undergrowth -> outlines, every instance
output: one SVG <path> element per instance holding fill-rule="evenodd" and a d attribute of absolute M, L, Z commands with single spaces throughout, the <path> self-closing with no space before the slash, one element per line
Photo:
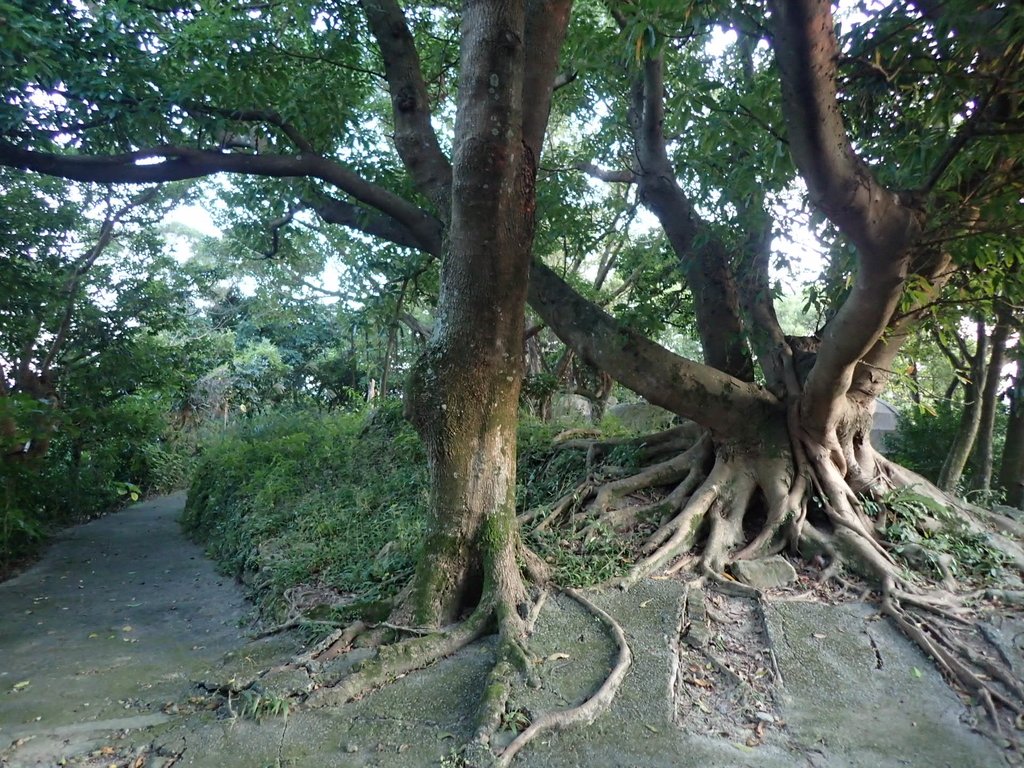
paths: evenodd
<path fill-rule="evenodd" d="M 887 540 L 895 543 L 895 554 L 906 557 L 908 552 L 921 553 L 937 578 L 942 576 L 941 563 L 945 564 L 954 576 L 978 581 L 982 583 L 992 583 L 1004 576 L 1005 556 L 990 545 L 982 534 L 971 530 L 968 525 L 949 508 L 909 487 L 894 489 L 884 497 L 881 505 L 866 499 L 862 500 L 866 510 L 873 515 L 879 514 L 884 507 L 889 513 L 885 533 Z"/>
<path fill-rule="evenodd" d="M 264 617 L 281 621 L 297 608 L 315 608 L 315 620 L 343 622 L 353 618 L 376 618 L 386 612 L 386 604 L 412 574 L 417 543 L 421 538 L 428 491 L 424 455 L 418 438 L 394 407 L 386 407 L 369 420 L 362 414 L 324 414 L 296 412 L 261 417 L 236 427 L 206 449 L 196 472 L 183 521 L 187 532 L 205 544 L 222 569 L 242 578 L 251 586 Z"/>
<path fill-rule="evenodd" d="M 325 627 L 358 619 L 370 621 L 385 619 L 391 600 L 411 577 L 424 529 L 429 492 L 423 448 L 412 427 L 403 420 L 398 404 L 390 404 L 367 415 L 293 412 L 260 417 L 236 426 L 206 448 L 195 474 L 184 518 L 185 529 L 206 547 L 222 569 L 248 583 L 265 619 L 280 622 L 301 614 L 305 623 Z M 628 568 L 630 552 L 612 531 L 590 531 L 588 538 L 562 530 L 557 533 L 528 536 L 530 546 L 551 565 L 556 582 L 571 586 L 587 586 L 620 575 Z M 586 472 L 585 457 L 581 451 L 557 451 L 550 448 L 558 426 L 524 420 L 519 433 L 519 502 L 521 510 L 553 501 L 580 482 Z"/>

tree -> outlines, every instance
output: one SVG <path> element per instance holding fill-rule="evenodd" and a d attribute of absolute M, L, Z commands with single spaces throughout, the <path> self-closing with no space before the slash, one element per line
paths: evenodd
<path fill-rule="evenodd" d="M 65 394 L 62 381 L 75 370 L 94 365 L 97 354 L 132 342 L 129 321 L 148 322 L 155 331 L 176 318 L 159 303 L 168 296 L 169 285 L 152 278 L 166 267 L 155 255 L 156 244 L 147 225 L 158 203 L 155 188 L 119 201 L 107 189 L 93 197 L 55 179 L 38 186 L 4 172 L 0 185 L 4 207 L 11 211 L 0 266 L 4 275 L 0 309 L 5 321 L 0 336 L 0 397 L 4 398 L 4 416 L 0 430 L 4 437 L 3 461 L 30 461 L 46 454 L 55 415 Z M 18 402 L 29 404 L 35 414 L 31 434 L 25 434 L 17 419 Z M 92 207 L 100 208 L 102 219 L 95 223 L 88 217 Z M 113 271 L 113 254 L 120 251 L 120 274 Z M 103 286 L 110 292 L 106 297 L 97 296 Z"/>
<path fill-rule="evenodd" d="M 186 325 L 188 281 L 164 254 L 153 224 L 163 205 L 180 198 L 180 189 L 158 197 L 155 190 L 122 196 L 107 188 L 83 189 L 56 179 L 34 180 L 4 170 L 0 175 L 0 193 L 7 236 L 0 249 L 0 478 L 4 489 L 0 511 L 0 571 L 29 552 L 55 528 L 117 504 L 131 493 L 169 488 L 182 481 L 182 463 L 159 443 L 167 436 L 167 410 L 181 370 L 168 362 L 174 357 L 169 335 Z"/>
<path fill-rule="evenodd" d="M 427 444 L 433 489 L 427 545 L 402 614 L 435 627 L 470 615 L 448 631 L 409 642 L 315 699 L 344 700 L 389 675 L 422 665 L 476 637 L 496 619 L 503 640 L 477 742 L 486 747 L 515 666 L 527 667 L 524 645 L 529 596 L 518 562 L 533 564 L 514 520 L 514 426 L 521 376 L 526 288 L 534 311 L 583 359 L 647 398 L 702 426 L 658 438 L 671 457 L 631 482 L 676 486 L 657 514 L 668 513 L 626 583 L 670 565 L 704 537 L 699 572 L 721 582 L 733 562 L 795 547 L 864 573 L 880 585 L 884 610 L 964 685 L 988 701 L 999 692 L 960 662 L 939 625 L 952 599 L 934 596 L 905 573 L 885 539 L 889 492 L 912 487 L 932 504 L 957 507 L 956 523 L 981 531 L 975 513 L 875 452 L 867 439 L 874 400 L 884 388 L 900 348 L 965 264 L 988 265 L 1011 251 L 994 247 L 1019 233 L 1021 11 L 1000 5 L 977 14 L 973 3 L 894 3 L 852 20 L 840 41 L 829 3 L 815 0 L 770 3 L 767 15 L 755 6 L 645 2 L 580 3 L 557 70 L 571 9 L 568 0 L 466 1 L 459 12 L 444 3 L 400 7 L 394 0 L 366 0 L 358 5 L 293 2 L 265 7 L 97 4 L 9 26 L 0 164 L 95 183 L 153 183 L 223 173 L 275 179 L 262 203 L 268 220 L 287 218 L 289 198 L 355 233 L 442 258 L 439 301 L 431 338 L 408 383 L 410 414 Z M 635 184 L 641 202 L 656 216 L 690 290 L 705 363 L 675 356 L 583 298 L 540 258 L 549 239 L 535 237 L 535 205 L 542 227 L 556 218 L 558 194 L 537 194 L 542 149 L 570 156 L 570 164 L 613 184 Z M 788 338 L 777 323 L 769 271 L 775 209 L 798 188 L 799 176 L 831 252 L 825 324 L 814 338 Z M 717 58 L 702 47 L 723 26 L 734 30 L 736 42 Z M 52 42 L 31 64 L 24 57 L 30 34 Z M 1021 567 L 1024 555 L 1011 541 L 988 537 Z M 384 129 L 393 153 L 368 136 Z M 557 184 L 560 173 L 545 171 L 543 188 Z"/>
<path fill-rule="evenodd" d="M 1010 411 L 1005 445 L 1000 468 L 999 483 L 1006 492 L 1008 504 L 1019 507 L 1024 501 L 1024 410 L 1021 406 L 1022 388 L 1024 381 L 1024 371 L 1021 371 L 1020 351 L 1018 346 L 1016 353 L 1016 372 L 1012 379 L 1012 385 L 1010 391 Z"/>

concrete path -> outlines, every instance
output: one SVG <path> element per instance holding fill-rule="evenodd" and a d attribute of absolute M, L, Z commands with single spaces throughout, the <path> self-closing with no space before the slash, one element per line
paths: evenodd
<path fill-rule="evenodd" d="M 52 765 L 62 757 L 102 743 L 109 732 L 155 725 L 170 718 L 160 709 L 166 702 L 178 700 L 222 655 L 240 645 L 250 608 L 234 581 L 219 575 L 200 549 L 183 538 L 178 522 L 185 497 L 179 494 L 141 503 L 125 511 L 64 531 L 35 567 L 0 585 L 0 751 L 8 765 Z"/>
<path fill-rule="evenodd" d="M 253 641 L 244 636 L 247 608 L 240 591 L 180 536 L 176 520 L 184 500 L 178 496 L 153 501 L 66 532 L 36 567 L 0 587 L 0 764 L 6 768 L 65 765 L 143 768 L 241 768 L 325 766 L 391 768 L 460 767 L 456 750 L 472 734 L 474 713 L 493 655 L 493 644 L 486 641 L 344 707 L 255 720 L 239 717 L 196 683 L 242 681 L 288 658 L 300 647 L 294 635 Z M 972 713 L 941 679 L 930 663 L 867 604 L 835 606 L 779 598 L 760 607 L 746 600 L 690 591 L 679 581 L 644 582 L 626 594 L 615 590 L 592 597 L 624 626 L 636 661 L 611 709 L 590 727 L 545 735 L 524 750 L 513 764 L 525 768 L 730 768 L 734 766 L 834 768 L 936 767 L 995 768 L 1016 758 L 968 727 Z M 530 649 L 539 662 L 541 687 L 518 691 L 510 722 L 580 702 L 604 677 L 616 651 L 602 625 L 568 597 L 556 596 L 544 607 Z"/>

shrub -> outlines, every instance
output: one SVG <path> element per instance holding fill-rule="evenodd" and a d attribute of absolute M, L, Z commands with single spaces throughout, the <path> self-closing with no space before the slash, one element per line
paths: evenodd
<path fill-rule="evenodd" d="M 418 542 L 422 539 L 428 491 L 424 453 L 418 437 L 391 404 L 368 419 L 362 414 L 316 414 L 305 412 L 282 412 L 254 418 L 229 430 L 219 441 L 207 446 L 197 468 L 184 517 L 185 529 L 207 547 L 223 569 L 250 582 L 264 613 L 281 618 L 289 607 L 287 594 L 297 586 L 332 592 L 338 605 L 332 615 L 337 620 L 379 612 L 411 575 Z"/>

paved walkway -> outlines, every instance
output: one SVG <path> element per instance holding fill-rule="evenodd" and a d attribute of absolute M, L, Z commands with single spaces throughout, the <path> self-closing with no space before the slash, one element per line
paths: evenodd
<path fill-rule="evenodd" d="M 255 721 L 206 708 L 212 699 L 196 683 L 244 680 L 288 657 L 298 648 L 295 636 L 252 641 L 246 634 L 248 608 L 237 585 L 217 574 L 198 548 L 184 540 L 176 523 L 184 501 L 181 495 L 157 499 L 65 532 L 36 566 L 0 587 L 0 767 L 67 765 L 143 768 L 261 768 L 265 766 L 411 768 L 459 765 L 455 751 L 472 733 L 475 709 L 491 662 L 494 644 L 486 641 L 344 707 Z M 546 735 L 525 749 L 513 764 L 527 768 L 731 768 L 735 766 L 835 768 L 994 768 L 1012 757 L 966 724 L 971 714 L 924 657 L 866 604 L 832 606 L 799 600 L 776 600 L 761 609 L 742 599 L 689 594 L 682 583 L 664 579 L 593 597 L 624 626 L 636 660 L 612 708 L 591 727 Z M 541 688 L 519 691 L 516 720 L 581 701 L 605 675 L 615 651 L 602 625 L 567 597 L 552 597 L 542 612 L 530 649 L 540 663 Z M 750 688 L 734 672 L 765 683 Z"/>
<path fill-rule="evenodd" d="M 60 757 L 101 742 L 108 732 L 154 725 L 169 719 L 160 706 L 176 699 L 224 655 L 241 644 L 250 607 L 233 581 L 218 574 L 199 548 L 182 537 L 178 521 L 184 502 L 184 493 L 150 501 L 63 532 L 36 566 L 0 585 L 0 753 L 16 742 L 22 745 L 5 756 L 10 765 L 53 765 Z"/>

